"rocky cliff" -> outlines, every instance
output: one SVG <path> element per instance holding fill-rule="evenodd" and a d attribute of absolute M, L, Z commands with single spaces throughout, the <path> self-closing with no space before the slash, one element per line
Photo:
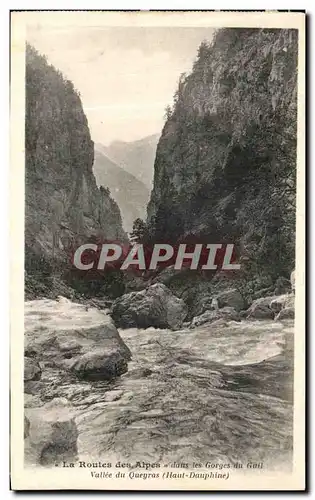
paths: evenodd
<path fill-rule="evenodd" d="M 296 30 L 260 29 L 220 29 L 216 34 L 211 44 L 202 43 L 190 74 L 181 76 L 172 108 L 167 109 L 167 119 L 157 148 L 154 177 L 154 186 L 148 208 L 148 236 L 150 240 L 178 241 L 193 237 L 209 242 L 229 241 L 238 244 L 240 255 L 245 256 L 253 271 L 264 270 L 271 276 L 288 275 L 294 265 L 296 134 L 296 105 L 297 35 Z"/>
<path fill-rule="evenodd" d="M 117 204 L 104 189 L 98 190 L 92 169 L 94 157 L 94 145 L 91 139 L 86 117 L 83 111 L 80 97 L 70 81 L 66 80 L 60 72 L 47 63 L 46 59 L 37 53 L 32 47 L 28 46 L 26 53 L 26 116 L 25 139 L 25 248 L 26 260 L 25 265 L 27 276 L 31 277 L 43 273 L 50 276 L 55 268 L 69 266 L 71 249 L 83 242 L 88 242 L 92 238 L 126 240 L 126 235 L 122 228 L 121 215 Z"/>

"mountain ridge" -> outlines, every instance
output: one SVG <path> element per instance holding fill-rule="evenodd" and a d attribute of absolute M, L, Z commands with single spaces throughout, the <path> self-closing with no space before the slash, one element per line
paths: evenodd
<path fill-rule="evenodd" d="M 145 184 L 150 191 L 152 189 L 153 181 L 154 164 L 157 144 L 160 134 L 151 134 L 151 135 L 137 140 L 128 142 L 116 140 L 111 142 L 108 146 L 103 146 L 103 153 L 110 159 Z"/>
<path fill-rule="evenodd" d="M 123 226 L 127 232 L 131 232 L 134 220 L 138 218 L 146 219 L 146 209 L 150 194 L 148 189 L 145 184 L 107 157 L 104 153 L 105 147 L 98 143 L 94 143 L 94 157 L 93 170 L 98 186 L 103 186 L 109 189 L 112 197 L 118 205 L 121 211 Z"/>

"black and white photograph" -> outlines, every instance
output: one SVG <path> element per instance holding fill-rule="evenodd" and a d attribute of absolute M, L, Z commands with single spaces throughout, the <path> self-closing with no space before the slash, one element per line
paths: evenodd
<path fill-rule="evenodd" d="M 20 124 L 12 141 L 12 167 L 20 179 L 19 202 L 23 247 L 17 264 L 19 307 L 11 342 L 21 347 L 12 350 L 12 442 L 13 489 L 185 490 L 304 489 L 304 263 L 303 201 L 304 197 L 304 13 L 243 13 L 47 12 L 11 12 L 12 118 Z"/>

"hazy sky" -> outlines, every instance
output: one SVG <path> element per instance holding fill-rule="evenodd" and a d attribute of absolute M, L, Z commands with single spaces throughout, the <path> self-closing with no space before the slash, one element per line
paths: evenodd
<path fill-rule="evenodd" d="M 80 94 L 88 120 L 92 138 L 96 142 L 107 144 L 114 140 L 132 141 L 161 131 L 164 121 L 165 106 L 171 104 L 180 74 L 191 70 L 200 42 L 205 39 L 211 40 L 214 30 L 210 28 L 152 28 L 88 27 L 50 28 L 38 26 L 28 30 L 28 40 L 41 53 L 45 54 L 50 62 L 72 81 Z"/>

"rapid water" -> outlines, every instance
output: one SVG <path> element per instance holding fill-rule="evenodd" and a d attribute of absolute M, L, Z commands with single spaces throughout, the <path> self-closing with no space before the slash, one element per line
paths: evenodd
<path fill-rule="evenodd" d="M 270 321 L 232 323 L 218 327 L 205 326 L 192 330 L 181 330 L 176 332 L 151 328 L 144 330 L 131 329 L 119 332 L 133 354 L 128 372 L 106 388 L 100 383 L 92 385 L 89 400 L 77 401 L 79 414 L 76 419 L 79 430 L 79 456 L 86 460 L 105 458 L 115 461 L 122 460 L 132 463 L 136 461 L 174 463 L 211 460 L 218 462 L 252 461 L 263 462 L 265 467 L 282 467 L 290 462 L 292 447 L 292 416 L 291 393 L 292 367 L 285 354 L 292 339 L 293 325 L 284 325 Z"/>
<path fill-rule="evenodd" d="M 150 328 L 145 330 L 132 329 L 119 331 L 132 354 L 132 359 L 128 364 L 128 372 L 111 382 L 85 382 L 61 372 L 52 364 L 43 366 L 40 384 L 39 405 L 54 398 L 65 398 L 71 405 L 78 432 L 78 460 L 91 462 L 100 460 L 114 463 L 120 460 L 132 466 L 136 461 L 155 462 L 170 466 L 175 463 L 208 462 L 263 462 L 265 468 L 281 468 L 290 466 L 292 455 L 293 322 L 247 321 L 204 325 L 196 328 L 173 331 Z M 52 335 L 57 326 L 75 328 L 81 324 L 80 311 L 86 308 L 66 302 L 64 315 L 59 311 L 63 306 L 55 303 L 48 309 L 44 301 L 31 301 L 26 306 L 26 335 L 42 335 L 46 324 L 46 335 Z M 70 312 L 74 307 L 78 309 L 70 321 Z"/>

